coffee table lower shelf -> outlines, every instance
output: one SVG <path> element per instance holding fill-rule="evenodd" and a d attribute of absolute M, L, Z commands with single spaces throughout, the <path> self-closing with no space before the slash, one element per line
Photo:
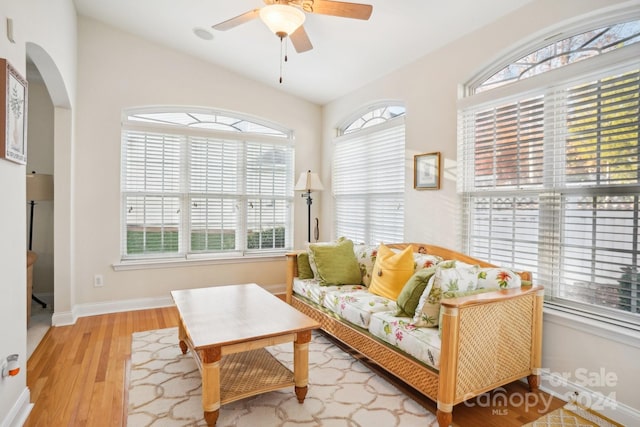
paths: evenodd
<path fill-rule="evenodd" d="M 220 394 L 221 404 L 225 404 L 248 397 L 267 392 L 295 386 L 294 374 L 271 354 L 263 348 L 249 351 L 229 354 L 222 357 L 221 362 Z"/>

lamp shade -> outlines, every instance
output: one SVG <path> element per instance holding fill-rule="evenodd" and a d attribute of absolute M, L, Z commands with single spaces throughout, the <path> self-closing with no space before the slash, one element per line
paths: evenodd
<path fill-rule="evenodd" d="M 324 190 L 324 188 L 317 173 L 312 173 L 309 169 L 309 171 L 301 173 L 299 178 L 294 188 L 297 191 L 319 191 Z"/>
<path fill-rule="evenodd" d="M 26 190 L 27 200 L 32 201 L 46 201 L 53 200 L 53 194 L 54 190 L 53 181 L 53 175 L 39 174 L 33 173 L 31 174 L 27 174 L 26 179 Z"/>
<path fill-rule="evenodd" d="M 278 4 L 273 4 L 262 7 L 259 13 L 262 20 L 273 33 L 281 37 L 284 37 L 292 34 L 296 29 L 302 25 L 305 20 L 305 13 L 299 9 L 293 6 Z"/>

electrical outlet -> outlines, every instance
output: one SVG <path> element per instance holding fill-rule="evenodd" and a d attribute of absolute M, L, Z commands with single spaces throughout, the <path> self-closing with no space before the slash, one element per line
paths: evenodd
<path fill-rule="evenodd" d="M 96 274 L 95 276 L 94 274 L 94 287 L 103 287 L 104 285 L 104 279 L 103 275 Z"/>

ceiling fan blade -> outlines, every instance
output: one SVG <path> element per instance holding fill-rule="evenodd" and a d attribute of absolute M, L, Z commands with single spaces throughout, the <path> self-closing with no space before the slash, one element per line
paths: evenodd
<path fill-rule="evenodd" d="M 252 10 L 212 26 L 213 29 L 220 31 L 225 31 L 231 29 L 235 27 L 258 17 L 260 9 L 254 9 Z"/>
<path fill-rule="evenodd" d="M 372 5 L 326 0 L 314 0 L 311 2 L 303 2 L 303 7 L 306 11 L 314 13 L 337 16 L 356 19 L 367 20 L 371 17 L 373 6 Z"/>
<path fill-rule="evenodd" d="M 298 27 L 289 37 L 295 49 L 298 53 L 302 53 L 312 49 L 313 47 L 307 34 L 303 26 Z"/>

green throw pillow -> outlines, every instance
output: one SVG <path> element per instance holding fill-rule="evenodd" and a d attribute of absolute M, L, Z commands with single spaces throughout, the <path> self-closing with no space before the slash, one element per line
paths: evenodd
<path fill-rule="evenodd" d="M 312 254 L 316 267 L 320 284 L 325 286 L 338 285 L 357 285 L 361 284 L 362 279 L 359 267 L 354 251 L 353 242 L 348 239 L 343 239 L 331 244 L 309 244 L 309 250 Z"/>
<path fill-rule="evenodd" d="M 307 252 L 302 252 L 297 254 L 297 270 L 299 279 L 310 279 L 314 278 L 313 272 L 310 266 L 308 254 Z"/>
<path fill-rule="evenodd" d="M 396 302 L 398 307 L 398 311 L 396 316 L 403 317 L 414 317 L 420 298 L 424 291 L 431 277 L 432 277 L 436 270 L 435 266 L 421 269 L 414 273 L 404 286 L 399 294 Z"/>

